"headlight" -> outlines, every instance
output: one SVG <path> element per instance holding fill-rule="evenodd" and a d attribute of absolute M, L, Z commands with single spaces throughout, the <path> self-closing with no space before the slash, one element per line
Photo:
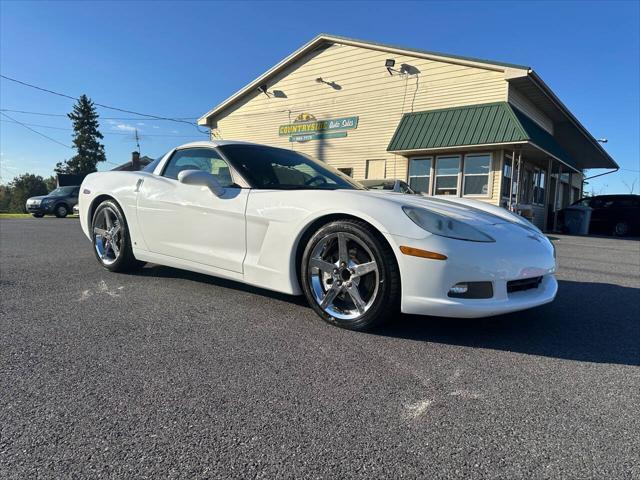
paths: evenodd
<path fill-rule="evenodd" d="M 406 215 L 416 224 L 423 229 L 433 234 L 456 239 L 479 242 L 496 242 L 493 238 L 468 224 L 444 215 L 439 214 L 427 209 L 404 206 L 402 208 Z"/>

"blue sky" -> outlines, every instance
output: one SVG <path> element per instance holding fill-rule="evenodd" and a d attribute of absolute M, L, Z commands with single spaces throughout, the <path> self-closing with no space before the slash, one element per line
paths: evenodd
<path fill-rule="evenodd" d="M 626 192 L 636 178 L 635 193 L 639 192 L 640 97 L 640 3 L 635 1 L 609 2 L 314 2 L 54 2 L 0 1 L 0 69 L 2 74 L 74 96 L 86 93 L 96 102 L 151 114 L 172 117 L 198 117 L 320 32 L 342 35 L 424 49 L 531 65 L 596 138 L 607 137 L 606 148 L 624 170 L 592 181 L 589 188 L 599 192 Z M 115 163 L 127 161 L 136 145 L 131 130 L 139 128 L 142 155 L 157 156 L 177 144 L 205 137 L 190 125 L 146 119 L 103 109 L 99 111 L 108 161 Z M 57 162 L 71 156 L 73 151 L 37 135 L 3 117 L 0 123 L 0 174 L 4 183 L 25 170 L 48 176 Z M 1 80 L 0 99 L 1 109 L 61 114 L 71 111 L 72 101 Z M 5 111 L 11 117 L 63 143 L 71 144 L 70 122 L 64 117 L 32 115 Z"/>

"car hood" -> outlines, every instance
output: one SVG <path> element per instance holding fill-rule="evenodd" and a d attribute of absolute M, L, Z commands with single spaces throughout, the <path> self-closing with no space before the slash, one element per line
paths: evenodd
<path fill-rule="evenodd" d="M 477 227 L 504 224 L 516 224 L 529 230 L 539 231 L 535 226 L 526 220 L 500 207 L 476 200 L 466 199 L 455 197 L 437 197 L 421 195 L 411 195 L 398 193 L 366 191 L 361 193 L 368 195 L 382 195 L 389 201 L 405 206 L 410 206 L 428 209 L 437 213 L 451 217 Z"/>
<path fill-rule="evenodd" d="M 40 196 L 29 197 L 27 200 L 27 201 L 38 200 L 43 200 L 48 197 L 47 195 L 44 195 Z"/>

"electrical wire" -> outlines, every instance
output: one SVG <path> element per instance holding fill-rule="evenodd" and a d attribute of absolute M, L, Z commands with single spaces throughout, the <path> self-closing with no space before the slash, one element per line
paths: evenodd
<path fill-rule="evenodd" d="M 0 111 L 33 115 L 55 117 L 67 117 L 67 114 L 62 114 L 39 112 L 28 111 L 9 109 L 0 109 Z M 142 120 L 138 117 L 108 117 L 100 116 L 99 118 L 102 120 L 118 120 L 127 121 Z M 172 117 L 178 120 L 196 120 L 200 117 L 194 116 L 192 117 Z"/>
<path fill-rule="evenodd" d="M 65 144 L 34 129 L 25 124 L 14 119 L 5 113 L 0 111 L 0 115 L 4 116 L 15 123 L 20 125 L 25 128 L 57 144 L 70 149 L 74 148 L 70 146 Z"/>
<path fill-rule="evenodd" d="M 208 135 L 209 132 L 201 131 L 196 123 L 184 120 L 142 113 L 131 110 L 111 106 L 95 102 L 93 102 L 95 106 L 120 112 L 127 113 L 144 117 L 159 120 L 171 121 L 179 123 L 184 123 L 193 126 L 201 133 Z M 73 96 L 51 90 L 41 87 L 4 75 L 0 74 L 1 78 L 17 83 L 21 85 L 51 94 L 76 101 L 80 100 Z"/>
<path fill-rule="evenodd" d="M 186 138 L 199 138 L 199 136 L 193 135 L 186 135 L 164 134 L 143 134 L 142 137 L 163 137 Z M 75 131 L 71 128 L 60 127 L 38 124 L 26 123 L 22 123 L 23 126 L 37 127 L 41 128 L 45 128 L 64 131 Z M 132 133 L 107 132 L 100 132 L 104 135 L 110 135 L 129 136 L 134 134 Z M 0 120 L 0 121 L 4 122 L 13 123 L 21 123 L 14 120 Z"/>

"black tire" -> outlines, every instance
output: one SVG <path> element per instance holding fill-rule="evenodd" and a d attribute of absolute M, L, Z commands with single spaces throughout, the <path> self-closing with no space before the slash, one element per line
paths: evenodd
<path fill-rule="evenodd" d="M 629 231 L 629 227 L 628 223 L 623 221 L 624 222 L 618 222 L 614 227 L 614 235 L 622 237 L 628 235 Z"/>
<path fill-rule="evenodd" d="M 369 330 L 383 323 L 399 311 L 400 295 L 400 272 L 394 254 L 387 242 L 381 235 L 365 222 L 353 219 L 345 219 L 331 222 L 323 226 L 310 237 L 305 247 L 302 257 L 300 282 L 307 301 L 317 314 L 327 322 L 342 328 L 359 331 Z M 346 319 L 337 317 L 338 313 L 332 313 L 321 307 L 319 295 L 326 292 L 331 288 L 327 283 L 353 287 L 352 281 L 356 276 L 340 281 L 343 269 L 352 270 L 343 266 L 339 258 L 337 262 L 333 263 L 334 257 L 328 258 L 325 268 L 332 264 L 336 266 L 331 273 L 324 273 L 328 268 L 320 269 L 310 266 L 310 262 L 320 247 L 325 253 L 333 237 L 340 238 L 339 233 L 348 238 L 344 245 L 350 244 L 351 248 L 345 246 L 349 259 L 357 267 L 356 255 L 366 255 L 376 262 L 376 275 L 372 272 L 361 276 L 356 287 L 362 300 L 367 302 L 366 310 L 350 310 L 357 317 Z M 347 298 L 348 292 L 342 290 L 335 298 L 344 305 L 356 306 L 355 300 Z M 332 301 L 327 309 L 337 311 Z"/>
<path fill-rule="evenodd" d="M 55 206 L 54 211 L 56 217 L 60 218 L 64 218 L 68 215 L 69 211 L 67 206 L 64 204 L 60 204 Z"/>
<path fill-rule="evenodd" d="M 40 213 L 35 213 L 31 215 L 35 218 L 43 218 L 44 216 L 44 214 Z"/>
<path fill-rule="evenodd" d="M 140 268 L 146 263 L 137 260 L 134 256 L 131 245 L 131 241 L 125 216 L 117 203 L 112 200 L 104 200 L 96 209 L 93 216 L 91 225 L 92 237 L 92 243 L 95 256 L 101 265 L 108 270 L 114 272 L 126 272 Z M 96 229 L 104 229 L 103 220 L 105 214 L 109 215 L 113 222 L 113 215 L 118 223 L 119 229 L 116 237 L 117 241 L 119 253 L 111 258 L 102 257 L 99 252 L 99 246 L 102 246 L 104 251 L 104 241 L 102 237 L 96 233 Z"/>

